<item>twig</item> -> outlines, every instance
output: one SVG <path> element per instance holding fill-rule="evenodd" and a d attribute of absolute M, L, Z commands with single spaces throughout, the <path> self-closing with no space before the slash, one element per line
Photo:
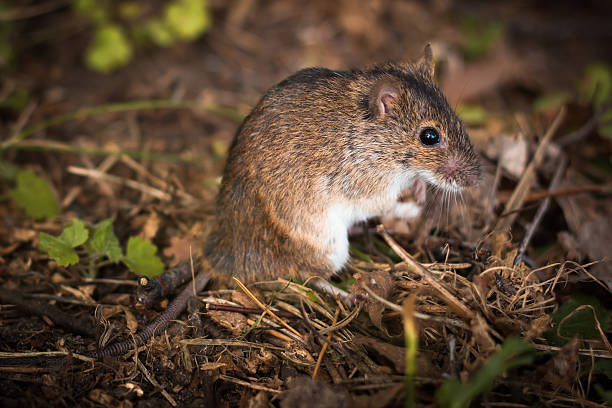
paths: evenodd
<path fill-rule="evenodd" d="M 565 147 L 569 145 L 580 141 L 587 137 L 591 132 L 599 123 L 601 117 L 611 106 L 607 104 L 600 107 L 586 123 L 580 128 L 558 139 L 556 143 L 561 147 Z"/>
<path fill-rule="evenodd" d="M 494 229 L 494 232 L 506 232 L 514 222 L 518 213 L 515 211 L 523 205 L 526 195 L 531 188 L 535 180 L 535 171 L 542 161 L 548 144 L 559 127 L 565 117 L 566 109 L 563 107 L 559 112 L 548 129 L 537 148 L 531 161 L 524 171 L 520 180 L 513 192 L 504 209 L 503 213 L 508 215 L 499 219 Z"/>
<path fill-rule="evenodd" d="M 399 244 L 397 244 L 385 230 L 383 225 L 378 225 L 377 230 L 387 243 L 402 259 L 410 267 L 412 271 L 416 273 L 424 279 L 456 313 L 463 318 L 470 321 L 475 317 L 475 313 L 463 304 L 442 285 L 438 281 L 430 271 L 412 258 Z"/>
<path fill-rule="evenodd" d="M 7 304 L 13 304 L 19 309 L 28 313 L 39 316 L 47 316 L 56 324 L 73 332 L 78 333 L 93 338 L 95 337 L 95 330 L 91 324 L 81 319 L 77 319 L 73 316 L 67 314 L 60 310 L 56 307 L 47 303 L 40 302 L 30 299 L 24 299 L 19 292 L 6 290 L 0 287 L 0 303 Z"/>
<path fill-rule="evenodd" d="M 334 331 L 329 331 L 327 341 L 323 345 L 319 354 L 314 370 L 312 375 L 312 379 L 315 380 L 316 378 L 322 362 L 330 341 L 332 340 L 333 335 Z M 337 307 L 332 324 L 333 327 L 336 324 L 340 311 Z"/>
<path fill-rule="evenodd" d="M 139 359 L 137 362 L 138 367 L 145 377 L 155 388 L 159 389 L 161 393 L 174 408 L 178 405 L 176 402 L 165 389 L 151 374 Z"/>
<path fill-rule="evenodd" d="M 232 278 L 237 285 L 238 285 L 243 292 L 248 296 L 264 311 L 264 315 L 266 312 L 270 315 L 282 325 L 293 333 L 297 336 L 301 338 L 301 334 L 295 329 L 288 324 L 282 319 L 275 314 L 270 308 L 266 306 L 255 296 L 252 293 L 241 281 L 234 277 Z"/>
<path fill-rule="evenodd" d="M 0 150 L 6 149 L 34 134 L 49 127 L 61 124 L 75 119 L 84 118 L 94 115 L 108 113 L 122 112 L 135 110 L 166 109 L 200 109 L 228 117 L 235 120 L 243 120 L 242 116 L 234 110 L 214 105 L 201 105 L 194 101 L 186 101 L 178 102 L 170 100 L 144 100 L 140 101 L 134 101 L 83 108 L 71 113 L 64 114 L 51 118 L 27 128 L 0 144 Z"/>
<path fill-rule="evenodd" d="M 279 394 L 283 391 L 265 387 L 260 385 L 247 382 L 236 378 L 221 374 L 219 375 L 219 379 L 237 384 L 249 388 L 257 390 L 262 391 Z"/>
<path fill-rule="evenodd" d="M 93 156 L 116 157 L 123 157 L 127 156 L 135 159 L 154 160 L 158 160 L 171 162 L 190 163 L 198 163 L 202 159 L 198 157 L 192 157 L 182 154 L 163 153 L 146 151 L 116 150 L 108 150 L 97 148 L 91 148 L 79 146 L 74 146 L 64 143 L 52 140 L 47 140 L 38 139 L 34 140 L 23 140 L 6 147 L 5 149 L 11 149 L 55 152 L 81 154 Z"/>
<path fill-rule="evenodd" d="M 551 198 L 547 196 L 541 203 L 520 245 L 516 256 L 512 265 L 516 265 L 521 261 L 525 260 L 525 253 L 530 242 L 535 232 L 542 220 L 550 204 Z M 567 159 L 565 155 L 562 155 L 561 158 L 549 187 L 548 191 L 553 191 L 560 182 L 567 165 Z"/>
<path fill-rule="evenodd" d="M 462 328 L 470 331 L 470 327 L 460 320 L 452 319 L 444 317 L 436 316 L 429 315 L 415 311 L 414 313 L 414 317 L 423 320 L 432 321 L 441 323 Z M 401 313 L 402 309 L 400 306 L 393 303 L 383 298 L 378 295 L 367 286 L 365 284 L 363 287 L 368 293 L 371 296 L 378 301 L 382 303 L 391 309 L 397 312 Z"/>
<path fill-rule="evenodd" d="M 542 200 L 550 197 L 554 198 L 555 197 L 566 196 L 592 192 L 597 193 L 603 193 L 612 191 L 612 184 L 606 184 L 602 185 L 594 184 L 592 185 L 562 188 L 552 190 L 531 192 L 526 195 L 524 202 L 533 202 Z M 510 199 L 511 192 L 503 191 L 499 194 L 498 198 L 501 203 L 505 203 Z"/>
<path fill-rule="evenodd" d="M 178 341 L 182 344 L 188 345 L 209 346 L 216 346 L 239 347 L 255 348 L 268 349 L 280 351 L 285 351 L 287 348 L 262 343 L 243 341 L 228 339 L 220 339 L 198 338 L 191 339 L 185 339 Z"/>
<path fill-rule="evenodd" d="M 73 174 L 89 177 L 90 178 L 102 180 L 125 186 L 149 195 L 162 201 L 171 201 L 171 196 L 163 191 L 135 181 L 133 180 L 116 176 L 107 174 L 103 172 L 93 169 L 89 169 L 73 166 L 69 166 L 67 170 Z"/>

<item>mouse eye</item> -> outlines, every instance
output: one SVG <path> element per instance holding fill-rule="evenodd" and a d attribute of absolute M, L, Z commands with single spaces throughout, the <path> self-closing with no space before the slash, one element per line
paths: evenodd
<path fill-rule="evenodd" d="M 440 143 L 441 137 L 439 133 L 435 128 L 431 127 L 426 127 L 420 131 L 419 138 L 422 144 L 426 146 L 432 146 L 436 145 Z"/>

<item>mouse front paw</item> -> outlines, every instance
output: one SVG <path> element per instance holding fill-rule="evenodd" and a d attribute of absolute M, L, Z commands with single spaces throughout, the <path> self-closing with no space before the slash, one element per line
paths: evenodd
<path fill-rule="evenodd" d="M 387 216 L 404 219 L 410 219 L 418 217 L 420 215 L 422 208 L 421 206 L 414 202 L 397 202 L 393 207 L 390 212 Z"/>

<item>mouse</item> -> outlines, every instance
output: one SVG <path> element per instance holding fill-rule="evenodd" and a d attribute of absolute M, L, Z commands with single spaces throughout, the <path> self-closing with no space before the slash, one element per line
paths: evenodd
<path fill-rule="evenodd" d="M 479 158 L 461 121 L 435 83 L 435 69 L 431 46 L 427 45 L 417 63 L 388 63 L 364 69 L 341 71 L 322 68 L 304 68 L 269 89 L 241 124 L 230 146 L 216 203 L 216 219 L 204 246 L 204 255 L 217 274 L 236 277 L 247 282 L 285 277 L 305 279 L 314 276 L 328 278 L 340 271 L 349 259 L 348 231 L 355 223 L 382 216 L 411 219 L 420 215 L 426 187 L 455 192 L 478 185 L 480 177 Z M 417 203 L 401 200 L 407 191 L 413 191 L 418 198 Z"/>
<path fill-rule="evenodd" d="M 159 334 L 181 313 L 190 297 L 204 288 L 211 277 L 223 278 L 236 277 L 245 282 L 286 277 L 303 279 L 317 276 L 328 278 L 340 271 L 349 259 L 348 231 L 353 224 L 375 217 L 388 216 L 410 219 L 419 216 L 428 186 L 453 193 L 476 186 L 480 179 L 479 158 L 463 125 L 435 83 L 432 51 L 428 44 L 421 59 L 416 63 L 395 64 L 389 63 L 362 70 L 338 71 L 322 68 L 309 68 L 301 70 L 274 86 L 266 93 L 240 126 L 229 150 L 216 205 L 216 215 L 201 258 L 197 263 L 198 272 L 192 285 L 187 285 L 162 314 L 131 338 L 85 353 L 90 357 L 101 359 L 113 355 L 119 355 Z M 66 362 L 66 356 L 44 358 L 48 365 Z M 194 266 L 185 261 L 179 268 L 189 270 Z M 416 200 L 405 200 L 408 191 Z"/>

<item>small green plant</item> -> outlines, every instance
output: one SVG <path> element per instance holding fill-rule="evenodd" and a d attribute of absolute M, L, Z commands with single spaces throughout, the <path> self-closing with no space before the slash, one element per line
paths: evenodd
<path fill-rule="evenodd" d="M 473 377 L 465 384 L 461 384 L 458 380 L 454 379 L 446 381 L 436 393 L 436 398 L 440 406 L 447 408 L 456 408 L 467 407 L 475 398 L 491 389 L 495 378 L 512 368 L 531 363 L 535 357 L 535 353 L 531 345 L 527 344 L 516 338 L 511 337 L 506 339 L 499 351 L 495 353 L 483 367 L 479 369 Z"/>
<path fill-rule="evenodd" d="M 581 340 L 601 338 L 593 315 L 593 311 L 604 332 L 609 331 L 612 312 L 603 307 L 597 298 L 589 295 L 577 293 L 571 296 L 552 316 L 554 327 L 544 334 L 549 343 L 553 345 L 560 346 L 564 345 L 570 338 L 577 337 Z M 580 306 L 587 306 L 589 307 L 577 310 Z"/>
<path fill-rule="evenodd" d="M 464 40 L 462 46 L 464 56 L 468 60 L 474 60 L 485 56 L 501 43 L 504 35 L 504 27 L 501 23 L 493 21 L 486 22 L 474 16 L 466 16 L 461 21 L 461 28 Z"/>
<path fill-rule="evenodd" d="M 152 44 L 165 47 L 184 41 L 194 41 L 209 28 L 211 21 L 207 0 L 167 0 L 163 5 L 160 14 L 149 16 L 152 6 L 133 1 L 116 1 L 74 0 L 74 10 L 92 22 L 94 33 L 93 38 L 85 54 L 86 65 L 92 70 L 103 73 L 111 72 L 129 63 L 137 45 L 143 45 Z"/>
<path fill-rule="evenodd" d="M 50 186 L 45 179 L 28 170 L 17 170 L 14 174 L 15 177 L 16 187 L 10 191 L 10 195 L 18 206 L 24 209 L 27 215 L 35 219 L 44 219 L 53 218 L 58 215 L 59 207 L 54 194 Z"/>
<path fill-rule="evenodd" d="M 164 265 L 160 258 L 156 255 L 157 247 L 149 241 L 136 237 L 129 237 L 125 256 L 122 251 L 112 225 L 112 219 L 107 219 L 101 222 L 97 226 L 91 227 L 86 226 L 80 219 L 74 218 L 70 224 L 66 226 L 60 235 L 56 237 L 43 232 L 40 233 L 39 249 L 45 253 L 60 266 L 67 266 L 74 265 L 80 262 L 81 258 L 76 250 L 77 247 L 82 247 L 82 252 L 90 262 L 85 273 L 88 277 L 95 277 L 99 268 L 109 262 L 113 263 L 122 262 L 134 273 L 151 277 L 158 275 L 164 271 Z"/>

